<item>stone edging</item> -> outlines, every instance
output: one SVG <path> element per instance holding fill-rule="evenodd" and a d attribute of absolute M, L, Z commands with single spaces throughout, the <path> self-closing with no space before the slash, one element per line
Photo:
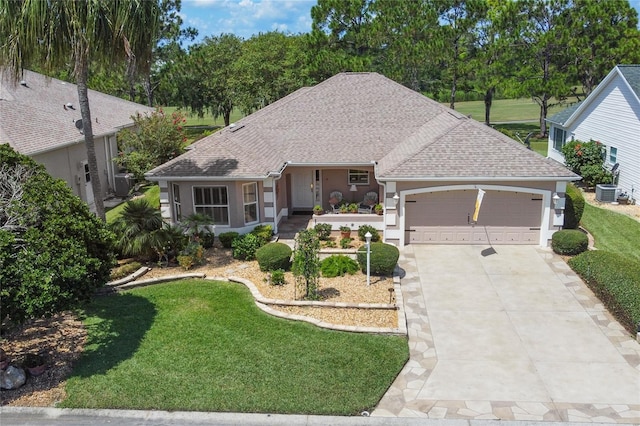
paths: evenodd
<path fill-rule="evenodd" d="M 228 281 L 245 285 L 251 293 L 257 306 L 266 313 L 277 317 L 306 322 L 313 324 L 319 327 L 341 331 L 382 334 L 407 335 L 407 327 L 399 275 L 393 277 L 396 304 L 353 303 L 341 302 L 295 301 L 280 300 L 265 298 L 250 280 L 237 277 L 222 277 L 216 276 L 208 277 L 203 273 L 194 273 L 174 275 L 131 282 L 136 279 L 131 277 L 144 269 L 142 268 L 133 274 L 121 280 L 112 282 L 106 285 L 119 291 L 164 282 L 190 278 L 197 278 L 215 281 Z M 268 305 L 289 306 L 301 306 L 370 309 L 384 309 L 389 310 L 393 309 L 398 311 L 398 328 L 393 328 L 353 326 L 332 324 L 311 317 L 289 314 L 273 309 Z M 136 276 L 141 276 L 149 270 L 145 267 L 148 270 Z M 123 284 L 115 284 L 123 281 Z"/>

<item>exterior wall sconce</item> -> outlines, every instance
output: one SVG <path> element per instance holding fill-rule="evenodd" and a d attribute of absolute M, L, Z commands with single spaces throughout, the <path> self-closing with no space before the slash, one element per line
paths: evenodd
<path fill-rule="evenodd" d="M 393 197 L 393 201 L 394 205 L 398 206 L 397 205 L 399 201 L 400 199 L 400 198 L 397 192 L 396 192 Z"/>
<path fill-rule="evenodd" d="M 558 207 L 559 202 L 561 198 L 560 197 L 555 191 L 552 197 L 552 198 L 554 209 L 557 209 Z"/>

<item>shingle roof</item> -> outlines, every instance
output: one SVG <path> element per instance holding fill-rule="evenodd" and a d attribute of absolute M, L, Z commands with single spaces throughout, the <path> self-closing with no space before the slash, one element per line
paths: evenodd
<path fill-rule="evenodd" d="M 640 98 L 640 65 L 617 65 L 617 67 L 624 78 L 625 78 L 629 85 L 638 97 Z"/>
<path fill-rule="evenodd" d="M 23 77 L 27 87 L 12 82 L 8 75 L 0 76 L 0 143 L 8 143 L 19 152 L 26 155 L 33 155 L 85 140 L 73 123 L 81 118 L 78 101 L 77 86 L 30 71 L 25 71 Z M 119 129 L 133 124 L 131 116 L 138 112 L 142 113 L 154 110 L 145 106 L 95 91 L 89 90 L 89 97 L 93 131 L 96 136 L 115 133 Z M 64 108 L 67 103 L 71 103 L 74 109 Z"/>
<path fill-rule="evenodd" d="M 150 179 L 204 177 L 247 178 L 267 176 L 271 172 L 278 172 L 286 163 L 351 165 L 378 162 L 379 176 L 383 178 L 429 178 L 442 176 L 557 177 L 572 178 L 576 176 L 561 165 L 544 158 L 494 130 L 376 73 L 341 73 L 313 87 L 301 89 L 224 129 L 197 142 L 190 151 L 149 172 Z"/>
<path fill-rule="evenodd" d="M 546 121 L 552 123 L 557 124 L 562 126 L 580 106 L 583 101 L 575 103 L 567 108 L 547 118 Z"/>

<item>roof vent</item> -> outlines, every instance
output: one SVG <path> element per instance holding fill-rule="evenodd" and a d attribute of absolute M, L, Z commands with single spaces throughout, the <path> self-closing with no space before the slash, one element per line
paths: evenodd
<path fill-rule="evenodd" d="M 24 87 L 28 87 L 28 85 L 26 81 L 25 80 L 21 80 L 20 83 L 20 85 Z"/>
<path fill-rule="evenodd" d="M 77 119 L 79 120 L 75 120 L 74 123 L 75 127 L 79 130 L 81 134 L 85 134 L 83 132 L 83 124 L 82 119 Z"/>
<path fill-rule="evenodd" d="M 66 103 L 66 108 L 73 110 L 75 109 L 72 103 L 71 102 L 67 102 L 69 103 Z"/>
<path fill-rule="evenodd" d="M 231 132 L 235 132 L 245 127 L 244 125 L 236 126 L 234 124 L 232 128 L 230 125 L 230 130 Z"/>

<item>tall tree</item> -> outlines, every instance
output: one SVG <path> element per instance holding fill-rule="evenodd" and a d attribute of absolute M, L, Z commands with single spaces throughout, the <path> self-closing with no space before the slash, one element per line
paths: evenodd
<path fill-rule="evenodd" d="M 230 80 L 235 101 L 244 113 L 249 113 L 267 105 L 304 86 L 309 84 L 310 80 L 303 50 L 306 42 L 302 36 L 285 35 L 279 32 L 270 32 L 256 35 L 243 43 L 240 55 L 233 64 L 233 74 Z"/>
<path fill-rule="evenodd" d="M 570 0 L 520 0 L 516 2 L 508 2 L 500 18 L 502 22 L 498 24 L 503 30 L 501 35 L 503 43 L 510 43 L 506 47 L 515 66 L 513 87 L 515 94 L 531 96 L 540 108 L 539 120 L 540 128 L 540 135 L 547 136 L 546 118 L 550 107 L 563 101 L 572 91 L 573 86 L 577 83 L 570 72 L 571 60 L 568 47 L 571 42 L 567 20 L 568 12 L 571 7 Z"/>
<path fill-rule="evenodd" d="M 230 115 L 236 102 L 234 89 L 231 84 L 234 74 L 234 63 L 240 56 L 242 49 L 242 39 L 232 34 L 223 34 L 217 37 L 206 37 L 201 44 L 191 46 L 185 60 L 177 64 L 174 74 L 174 83 L 181 88 L 176 95 L 178 104 L 185 107 L 201 116 L 207 111 L 213 114 L 215 118 L 222 116 L 226 127 L 230 124 Z"/>
<path fill-rule="evenodd" d="M 20 78 L 22 69 L 33 64 L 40 64 L 46 71 L 63 68 L 72 62 L 76 81 L 89 169 L 95 200 L 97 215 L 104 220 L 105 213 L 97 164 L 87 86 L 91 61 L 108 63 L 118 59 L 133 58 L 142 71 L 149 68 L 151 51 L 159 19 L 159 6 L 155 1 L 133 0 L 124 2 L 92 0 L 83 1 L 67 0 L 0 0 L 0 67 L 9 69 L 16 80 Z"/>
<path fill-rule="evenodd" d="M 573 0 L 569 23 L 571 34 L 571 42 L 568 46 L 574 59 L 573 67 L 587 96 L 615 65 L 623 63 L 634 64 L 640 62 L 640 32 L 638 28 L 638 12 L 625 0 L 609 0 L 605 1 L 589 0 Z"/>
<path fill-rule="evenodd" d="M 393 0 L 378 0 L 370 6 L 376 17 L 372 25 L 375 43 L 380 46 L 379 58 L 376 62 L 378 70 L 389 77 L 416 91 L 426 90 L 435 91 L 438 78 L 440 72 L 436 58 L 436 53 L 443 50 L 444 46 L 439 27 L 437 7 L 432 0 L 427 0 L 400 2 Z"/>
<path fill-rule="evenodd" d="M 444 72 L 443 76 L 449 87 L 450 91 L 449 101 L 451 109 L 455 109 L 456 96 L 459 85 L 465 87 L 470 86 L 473 59 L 471 55 L 475 52 L 474 46 L 478 35 L 478 24 L 484 17 L 487 11 L 487 3 L 483 0 L 439 0 L 439 19 L 442 23 L 441 29 L 444 48 L 440 50 Z"/>

